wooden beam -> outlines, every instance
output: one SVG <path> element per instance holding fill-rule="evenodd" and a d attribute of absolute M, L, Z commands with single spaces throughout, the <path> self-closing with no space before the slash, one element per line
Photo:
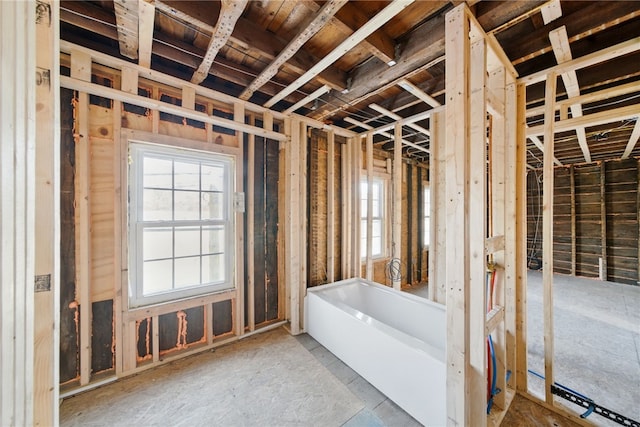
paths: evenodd
<path fill-rule="evenodd" d="M 295 53 L 301 49 L 304 44 L 327 24 L 330 19 L 348 0 L 329 0 L 321 8 L 311 21 L 300 25 L 301 30 L 272 61 L 249 85 L 239 96 L 239 98 L 245 100 L 249 99 L 254 92 L 276 75 L 281 66 L 291 58 Z"/>
<path fill-rule="evenodd" d="M 627 159 L 631 154 L 637 143 L 640 138 L 640 114 L 636 119 L 636 121 L 632 133 L 622 156 L 621 159 Z"/>
<path fill-rule="evenodd" d="M 550 32 L 549 37 L 558 64 L 566 63 L 572 59 L 571 51 L 567 34 L 566 27 L 562 26 Z M 580 89 L 575 70 L 571 70 L 561 75 L 563 80 L 568 97 L 571 98 L 580 96 Z M 586 138 L 585 127 L 578 127 L 576 130 L 578 142 L 583 154 L 586 163 L 591 162 L 591 157 Z M 579 104 L 574 104 L 570 106 L 573 118 L 582 116 L 582 106 Z"/>
<path fill-rule="evenodd" d="M 374 134 L 377 133 L 381 135 L 395 140 L 396 136 L 395 135 L 385 131 L 376 130 L 371 126 L 365 123 L 356 120 L 350 117 L 345 117 L 345 121 L 368 130 L 372 130 Z M 401 138 L 401 143 L 408 146 L 424 152 L 429 153 L 429 150 L 421 146 Z M 400 123 L 401 128 L 403 123 Z"/>
<path fill-rule="evenodd" d="M 552 159 L 554 151 L 554 107 L 557 77 L 552 71 L 547 77 L 545 92 L 545 103 L 547 107 L 545 112 L 544 133 L 543 178 L 543 230 L 542 234 L 543 252 L 543 305 L 545 382 L 545 400 L 548 404 L 553 405 L 553 397 L 550 386 L 554 384 L 554 350 L 553 293 L 553 207 L 554 183 L 554 172 Z"/>
<path fill-rule="evenodd" d="M 465 246 L 468 241 L 466 220 L 468 210 L 466 203 L 469 197 L 468 177 L 466 173 L 470 160 L 467 145 L 470 131 L 468 127 L 469 112 L 467 100 L 470 94 L 468 89 L 470 54 L 468 38 L 469 32 L 469 21 L 466 17 L 464 5 L 460 5 L 448 13 L 445 24 L 446 40 L 446 85 L 447 89 L 446 108 L 446 122 L 460 124 L 455 126 L 447 125 L 445 158 L 449 160 L 446 166 L 446 257 L 448 261 L 446 271 L 447 341 L 446 351 L 447 357 L 447 417 L 449 425 L 469 425 L 472 421 L 470 417 L 470 393 L 469 384 L 470 378 L 468 338 L 469 334 L 469 309 L 467 303 L 470 299 L 469 290 L 469 258 Z M 484 415 L 478 421 L 487 419 Z"/>
<path fill-rule="evenodd" d="M 270 107 L 282 99 L 308 82 L 319 73 L 337 60 L 368 36 L 383 25 L 413 2 L 415 0 L 395 0 L 361 27 L 332 51 L 326 55 L 316 64 L 301 76 L 275 96 L 273 97 L 264 104 L 265 107 Z"/>
<path fill-rule="evenodd" d="M 299 251 L 300 237 L 300 211 L 304 210 L 300 200 L 301 184 L 299 175 L 300 171 L 300 153 L 301 137 L 300 133 L 301 127 L 299 120 L 294 118 L 290 120 L 288 131 L 291 139 L 287 145 L 287 160 L 286 164 L 287 176 L 285 193 L 287 200 L 286 245 L 286 279 L 289 298 L 288 304 L 289 309 L 290 331 L 295 336 L 301 332 L 300 305 L 300 283 L 301 255 Z"/>
<path fill-rule="evenodd" d="M 138 2 L 138 62 L 141 67 L 151 68 L 151 63 L 152 47 L 154 31 L 155 11 L 155 5 L 153 0 L 142 0 Z"/>
<path fill-rule="evenodd" d="M 430 265 L 429 282 L 429 290 L 431 299 L 441 304 L 446 304 L 446 268 L 447 264 L 446 255 L 446 169 L 445 165 L 446 139 L 445 111 L 440 110 L 432 115 L 430 121 L 430 127 L 432 134 L 432 138 L 430 142 L 430 168 L 429 172 L 431 197 L 431 220 L 433 224 L 431 228 L 431 238 L 429 252 Z"/>
<path fill-rule="evenodd" d="M 528 137 L 536 146 L 543 154 L 544 152 L 544 147 L 538 136 L 534 135 Z M 554 156 L 553 160 L 555 165 L 562 166 L 562 163 Z M 525 128 L 529 128 L 526 125 L 525 123 Z"/>
<path fill-rule="evenodd" d="M 249 134 L 247 140 L 247 149 L 246 178 L 247 186 L 245 190 L 246 214 L 246 227 L 247 253 L 245 253 L 247 269 L 246 273 L 247 281 L 247 293 L 245 296 L 247 304 L 247 318 L 249 331 L 255 331 L 255 253 L 254 249 L 255 243 L 255 149 L 255 135 Z M 251 126 L 255 124 L 253 114 L 248 121 Z"/>
<path fill-rule="evenodd" d="M 402 118 L 401 116 L 377 104 L 374 103 L 369 105 L 369 109 L 370 108 L 381 113 L 382 114 L 387 116 L 395 120 L 401 120 Z M 415 123 L 408 123 L 407 126 L 423 134 L 428 137 L 430 137 L 430 131 L 421 126 L 420 126 Z"/>
<path fill-rule="evenodd" d="M 114 0 L 113 3 L 117 26 L 118 38 L 120 50 L 120 54 L 131 59 L 138 59 L 138 7 L 137 3 L 126 0 Z"/>
<path fill-rule="evenodd" d="M 330 284 L 335 281 L 335 234 L 336 234 L 335 219 L 335 134 L 332 130 L 327 133 L 327 144 L 328 148 L 327 157 L 327 280 Z"/>
<path fill-rule="evenodd" d="M 125 93 L 118 90 L 95 84 L 85 82 L 71 77 L 61 76 L 61 86 L 71 89 L 89 92 L 89 93 L 119 101 L 126 102 L 162 112 L 165 112 L 204 122 L 218 125 L 243 132 L 253 134 L 277 141 L 281 141 L 286 140 L 286 136 L 281 133 L 260 128 L 220 117 L 210 115 L 153 99 Z"/>
<path fill-rule="evenodd" d="M 248 1 L 249 0 L 221 0 L 221 8 L 215 30 L 211 37 L 207 50 L 202 62 L 191 78 L 191 82 L 197 84 L 201 83 L 207 76 L 215 58 L 219 51 L 227 42 L 234 28 Z"/>
<path fill-rule="evenodd" d="M 580 127 L 590 127 L 640 117 L 639 108 L 639 104 L 636 104 L 582 116 L 558 121 L 554 123 L 554 132 L 562 132 L 576 129 Z M 544 135 L 544 124 L 527 128 L 527 137 L 536 136 Z"/>
<path fill-rule="evenodd" d="M 298 217 L 299 228 L 296 232 L 296 237 L 298 241 L 297 249 L 300 259 L 299 277 L 297 283 L 299 290 L 298 315 L 300 332 L 304 331 L 305 327 L 304 306 L 304 300 L 306 293 L 308 278 L 308 260 L 307 237 L 308 233 L 307 222 L 307 211 L 308 201 L 307 182 L 308 136 L 308 127 L 305 121 L 300 121 L 299 140 L 299 161 L 296 165 L 299 182 L 299 209 L 295 212 Z"/>
<path fill-rule="evenodd" d="M 572 60 L 546 69 L 518 79 L 518 81 L 528 86 L 545 80 L 547 75 L 552 73 L 559 75 L 574 70 L 574 71 L 604 62 L 608 60 L 634 52 L 640 49 L 640 37 L 636 37 L 590 54 Z"/>
<path fill-rule="evenodd" d="M 407 80 L 402 78 L 397 84 L 397 85 L 413 95 L 427 104 L 434 108 L 441 106 L 441 104 L 434 98 L 429 95 Z"/>
<path fill-rule="evenodd" d="M 543 5 L 540 10 L 542 15 L 544 24 L 546 25 L 562 16 L 562 11 L 561 7 L 560 0 L 551 0 Z"/>
<path fill-rule="evenodd" d="M 304 106 L 310 102 L 318 98 L 330 90 L 329 86 L 324 85 L 309 95 L 293 105 L 285 110 L 284 111 L 285 115 L 291 113 Z"/>
<path fill-rule="evenodd" d="M 237 22 L 229 39 L 232 43 L 239 45 L 251 55 L 260 57 L 272 61 L 276 56 L 275 52 L 280 52 L 286 47 L 288 41 L 262 28 L 250 20 L 240 17 Z M 159 0 L 155 0 L 156 9 L 171 17 L 193 25 L 206 34 L 213 34 L 215 30 L 214 26 L 194 18 L 200 11 L 188 9 L 198 2 L 173 2 L 169 5 Z M 292 73 L 303 74 L 321 59 L 304 50 L 300 50 L 284 64 L 283 68 Z M 333 89 L 340 91 L 346 88 L 347 74 L 336 67 L 330 66 L 319 74 L 317 79 L 323 84 L 327 84 Z"/>

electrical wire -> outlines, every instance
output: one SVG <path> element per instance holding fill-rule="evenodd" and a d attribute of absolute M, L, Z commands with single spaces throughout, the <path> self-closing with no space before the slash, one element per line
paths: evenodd
<path fill-rule="evenodd" d="M 402 276 L 401 273 L 401 262 L 399 258 L 392 258 L 386 265 L 386 271 L 387 277 L 392 283 L 401 281 Z"/>

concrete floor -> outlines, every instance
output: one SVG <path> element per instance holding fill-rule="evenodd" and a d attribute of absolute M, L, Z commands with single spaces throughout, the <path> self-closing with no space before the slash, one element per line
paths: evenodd
<path fill-rule="evenodd" d="M 177 425 L 372 427 L 420 426 L 421 425 L 308 335 L 293 337 L 281 328 L 244 339 L 236 343 L 159 367 L 65 400 L 60 407 L 60 425 L 65 426 L 82 426 Z M 593 399 L 599 404 L 636 420 L 640 419 L 640 300 L 640 288 L 592 280 L 555 276 L 556 365 L 555 380 Z M 541 285 L 541 272 L 530 272 L 528 291 L 528 318 L 529 364 L 531 369 L 543 373 Z M 542 408 L 518 397 L 502 425 L 509 426 L 571 426 L 575 425 L 552 414 L 539 412 Z M 533 393 L 541 393 L 545 384 L 530 374 L 530 388 Z M 588 420 L 597 425 L 608 426 L 618 425 L 592 413 Z M 416 295 L 426 295 L 427 286 L 410 289 Z M 583 411 L 567 401 L 566 406 L 579 414 Z"/>

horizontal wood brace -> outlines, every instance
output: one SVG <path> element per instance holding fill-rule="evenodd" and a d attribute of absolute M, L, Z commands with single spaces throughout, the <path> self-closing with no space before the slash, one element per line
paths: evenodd
<path fill-rule="evenodd" d="M 504 315 L 505 311 L 503 306 L 496 306 L 486 315 L 485 333 L 488 335 L 492 333 L 500 323 L 502 323 L 504 319 Z"/>
<path fill-rule="evenodd" d="M 151 317 L 196 307 L 223 301 L 231 300 L 237 298 L 237 289 L 226 291 L 203 296 L 199 296 L 169 303 L 129 309 L 125 312 L 125 322 L 132 322 Z"/>

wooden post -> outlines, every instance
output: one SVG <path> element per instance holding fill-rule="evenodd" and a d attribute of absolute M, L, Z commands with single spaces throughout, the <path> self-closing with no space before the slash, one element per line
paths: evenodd
<path fill-rule="evenodd" d="M 515 375 L 516 391 L 523 393 L 528 393 L 527 337 L 526 335 L 527 305 L 527 250 L 526 233 L 527 192 L 526 159 L 527 148 L 526 133 L 526 85 L 517 83 L 516 90 L 516 151 L 516 212 L 515 247 L 516 251 L 515 270 L 515 291 L 516 313 L 515 324 L 516 368 Z"/>
<path fill-rule="evenodd" d="M 469 138 L 468 113 L 469 49 L 469 22 L 465 15 L 464 6 L 460 5 L 448 13 L 445 20 L 446 80 L 446 122 L 457 125 L 446 126 L 446 230 L 446 265 L 447 345 L 447 412 L 448 424 L 454 426 L 465 426 L 471 423 L 468 381 L 471 376 L 468 368 L 469 356 L 467 349 L 469 314 L 467 303 L 469 299 L 468 286 L 469 278 L 468 255 L 465 249 L 468 242 L 467 235 L 467 206 L 465 206 L 469 193 L 466 172 L 470 160 L 466 144 Z"/>
<path fill-rule="evenodd" d="M 429 251 L 429 272 L 428 276 L 429 286 L 429 299 L 442 304 L 446 304 L 446 227 L 446 197 L 445 193 L 446 187 L 445 175 L 446 171 L 445 164 L 446 136 L 445 117 L 444 112 L 440 110 L 432 114 L 430 120 L 431 133 L 430 156 L 430 174 L 431 210 L 430 217 L 431 221 Z"/>
<path fill-rule="evenodd" d="M 248 327 L 250 331 L 255 331 L 255 253 L 254 249 L 255 241 L 255 234 L 254 230 L 255 220 L 255 193 L 254 189 L 255 183 L 255 135 L 249 133 L 247 144 L 247 184 L 245 201 L 246 203 L 246 215 L 247 251 L 246 255 L 247 271 L 247 304 L 246 304 L 248 311 L 247 315 Z M 254 116 L 250 115 L 250 124 L 254 126 Z"/>
<path fill-rule="evenodd" d="M 571 231 L 571 275 L 574 276 L 576 275 L 576 220 L 575 216 L 576 212 L 575 203 L 575 172 L 574 165 L 570 165 L 569 171 L 570 173 L 570 193 L 571 201 L 570 199 Z"/>
<path fill-rule="evenodd" d="M 307 262 L 308 258 L 307 241 L 307 198 L 307 173 L 308 169 L 307 162 L 307 151 L 308 143 L 307 126 L 305 122 L 300 121 L 299 140 L 299 147 L 300 152 L 298 166 L 299 171 L 298 175 L 299 183 L 300 203 L 297 211 L 299 228 L 296 232 L 298 241 L 298 251 L 300 259 L 299 286 L 298 314 L 299 318 L 299 331 L 303 332 L 305 327 L 304 322 L 304 298 L 306 295 L 308 276 L 308 271 Z"/>
<path fill-rule="evenodd" d="M 235 308 L 234 313 L 236 317 L 234 321 L 236 335 L 240 336 L 244 334 L 244 301 L 245 297 L 244 292 L 244 227 L 243 222 L 245 213 L 236 211 L 235 219 L 236 237 L 236 246 L 235 250 L 236 256 L 236 284 L 237 298 L 235 298 Z M 243 184 L 243 132 L 236 130 L 236 134 L 238 142 L 238 152 L 235 164 L 236 172 L 236 180 L 235 191 L 241 193 L 244 191 Z M 244 124 L 245 118 L 244 103 L 236 102 L 234 105 L 234 121 Z"/>
<path fill-rule="evenodd" d="M 640 224 L 640 158 L 637 163 L 637 220 Z M 640 285 L 640 225 L 638 231 L 638 249 L 637 247 L 638 252 L 637 257 L 638 263 L 638 267 L 637 284 Z"/>
<path fill-rule="evenodd" d="M 373 133 L 368 132 L 366 138 L 366 150 L 367 184 L 367 203 L 366 238 L 367 236 L 366 245 L 366 280 L 373 280 L 372 242 L 372 237 L 373 223 L 372 219 L 373 201 Z"/>
<path fill-rule="evenodd" d="M 551 392 L 551 386 L 554 382 L 554 374 L 553 370 L 554 360 L 553 298 L 553 211 L 554 177 L 553 161 L 554 151 L 554 130 L 556 89 L 557 77 L 555 73 L 550 73 L 547 77 L 545 91 L 544 140 L 543 172 L 543 296 L 544 336 L 545 384 L 545 400 L 549 405 L 553 405 L 553 396 Z"/>
<path fill-rule="evenodd" d="M 37 240 L 35 247 L 35 264 L 36 286 L 34 297 L 34 385 L 33 408 L 35 425 L 52 425 L 58 421 L 59 346 L 60 232 L 60 145 L 59 46 L 59 7 L 47 1 L 40 3 L 41 7 L 49 8 L 49 16 L 36 17 L 36 37 L 37 42 L 36 59 L 37 73 L 48 73 L 48 82 L 45 78 L 37 80 L 35 94 L 38 107 L 36 114 L 36 175 L 35 188 L 36 198 L 35 225 Z M 23 99 L 19 101 L 29 103 Z"/>
<path fill-rule="evenodd" d="M 287 198 L 287 216 L 286 259 L 286 269 L 288 296 L 288 315 L 290 322 L 291 334 L 296 335 L 300 333 L 300 288 L 301 266 L 301 255 L 299 251 L 300 211 L 303 207 L 300 200 L 300 151 L 301 139 L 300 132 L 301 128 L 300 121 L 295 119 L 290 119 L 290 123 L 285 129 L 289 131 L 290 139 L 287 148 L 287 158 L 286 167 L 288 171 L 285 194 Z"/>
<path fill-rule="evenodd" d="M 362 277 L 361 252 L 361 234 L 360 227 L 361 221 L 360 202 L 361 198 L 360 189 L 360 176 L 362 169 L 362 145 L 360 137 L 355 137 L 351 145 L 352 151 L 352 159 L 353 165 L 351 169 L 352 174 L 351 178 L 352 198 L 352 241 L 351 245 L 352 253 L 352 277 Z"/>
<path fill-rule="evenodd" d="M 606 197 L 606 190 L 605 186 L 606 176 L 606 166 L 604 161 L 600 161 L 600 196 L 601 226 L 601 259 L 600 280 L 606 281 L 608 276 L 607 269 L 607 236 Z"/>
<path fill-rule="evenodd" d="M 328 147 L 327 162 L 327 280 L 330 284 L 335 281 L 335 188 L 335 135 L 332 130 L 327 132 L 327 143 Z"/>
<path fill-rule="evenodd" d="M 341 256 L 342 268 L 342 279 L 350 278 L 351 266 L 351 241 L 350 234 L 352 230 L 351 223 L 351 197 L 350 183 L 351 151 L 350 149 L 351 139 L 348 139 L 346 144 L 341 145 L 341 177 L 342 189 L 341 196 L 342 218 L 342 236 L 341 240 L 342 244 Z"/>
<path fill-rule="evenodd" d="M 463 102 L 468 111 L 468 118 L 465 122 L 469 128 L 468 143 L 468 158 L 465 166 L 468 170 L 468 207 L 464 212 L 468 226 L 465 251 L 469 265 L 469 278 L 463 285 L 468 288 L 466 303 L 468 313 L 469 331 L 468 351 L 470 369 L 467 370 L 466 377 L 470 397 L 467 403 L 469 407 L 469 417 L 478 425 L 485 425 L 487 418 L 483 416 L 486 412 L 487 403 L 486 384 L 486 371 L 487 361 L 486 343 L 487 337 L 485 329 L 486 313 L 486 279 L 487 259 L 485 245 L 487 234 L 487 224 L 485 212 L 487 211 L 487 169 L 486 165 L 487 153 L 487 114 L 486 110 L 487 96 L 485 84 L 486 56 L 486 47 L 484 37 L 471 44 L 469 63 L 469 100 Z M 457 242 L 458 246 L 463 242 Z"/>
<path fill-rule="evenodd" d="M 392 242 L 392 258 L 396 260 L 401 266 L 402 230 L 402 127 L 400 123 L 396 122 L 394 130 L 394 141 L 392 178 L 393 184 Z M 395 277 L 392 282 L 393 289 L 401 290 L 401 281 L 400 277 Z"/>
<path fill-rule="evenodd" d="M 79 92 L 76 108 L 75 138 L 76 170 L 75 180 L 76 196 L 76 292 L 76 299 L 80 305 L 80 385 L 86 385 L 90 382 L 91 362 L 91 318 L 92 310 L 90 298 L 91 261 L 91 223 L 90 200 L 90 157 L 91 159 L 89 132 L 89 95 L 85 92 Z M 71 56 L 71 77 L 87 82 L 91 82 L 91 58 L 86 52 L 72 51 Z"/>
<path fill-rule="evenodd" d="M 34 421 L 33 411 L 34 373 L 34 268 L 35 239 L 34 235 L 35 195 L 36 128 L 34 118 L 36 114 L 35 60 L 36 44 L 36 3 L 32 1 L 25 2 L 3 1 L 0 5 L 0 33 L 2 37 L 2 60 L 0 64 L 0 72 L 2 76 L 3 92 L 0 98 L 0 173 L 2 188 L 0 195 L 0 306 L 2 312 L 2 321 L 0 325 L 0 345 L 2 352 L 0 359 L 0 425 L 32 425 Z"/>

